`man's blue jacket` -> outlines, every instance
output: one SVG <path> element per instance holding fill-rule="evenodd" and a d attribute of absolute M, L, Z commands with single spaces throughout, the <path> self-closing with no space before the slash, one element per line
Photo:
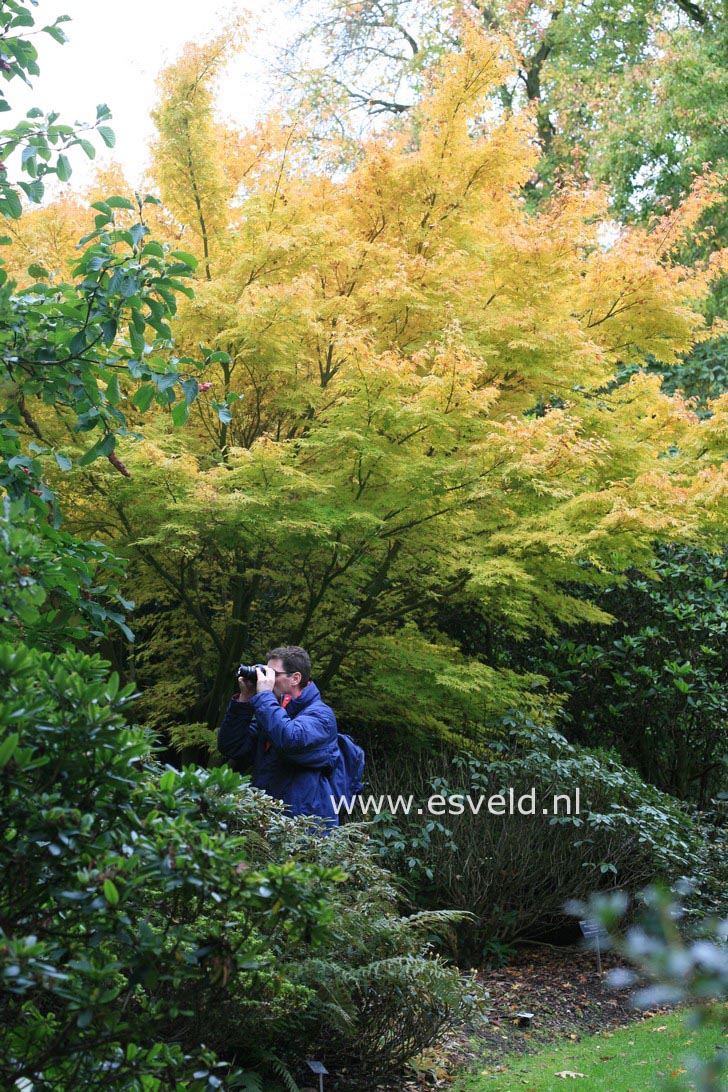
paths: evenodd
<path fill-rule="evenodd" d="M 254 694 L 247 702 L 230 701 L 218 733 L 218 750 L 243 770 L 252 764 L 253 774 L 250 784 L 285 802 L 289 815 L 316 815 L 326 819 L 329 826 L 338 826 L 338 817 L 331 802 L 332 789 L 328 776 L 339 756 L 337 723 L 332 709 L 324 703 L 316 685 L 310 681 L 297 698 L 292 698 L 284 708 L 271 691 Z"/>

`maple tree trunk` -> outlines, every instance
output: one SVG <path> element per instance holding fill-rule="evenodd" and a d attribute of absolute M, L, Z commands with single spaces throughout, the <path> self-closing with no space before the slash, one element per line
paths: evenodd
<path fill-rule="evenodd" d="M 234 687 L 232 669 L 236 661 L 239 661 L 243 650 L 247 645 L 250 614 L 261 579 L 260 574 L 246 580 L 243 569 L 236 573 L 232 580 L 232 604 L 228 622 L 223 639 L 223 650 L 218 660 L 217 672 L 211 690 L 202 700 L 200 704 L 204 707 L 204 718 L 211 730 L 215 730 L 219 725 L 225 706 Z"/>
<path fill-rule="evenodd" d="M 389 545 L 387 553 L 367 588 L 363 602 L 337 637 L 336 648 L 321 676 L 322 685 L 328 684 L 338 671 L 349 649 L 349 642 L 363 621 L 371 612 L 375 606 L 377 599 L 383 588 L 391 565 L 396 558 L 402 546 L 401 540 Z"/>

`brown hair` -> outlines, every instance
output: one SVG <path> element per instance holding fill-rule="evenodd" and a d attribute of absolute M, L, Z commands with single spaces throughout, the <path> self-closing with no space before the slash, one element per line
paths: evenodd
<path fill-rule="evenodd" d="M 292 674 L 298 671 L 301 675 L 301 687 L 305 686 L 309 682 L 311 675 L 311 661 L 309 655 L 301 646 L 288 646 L 277 647 L 266 654 L 266 661 L 276 658 L 281 660 L 286 674 Z"/>

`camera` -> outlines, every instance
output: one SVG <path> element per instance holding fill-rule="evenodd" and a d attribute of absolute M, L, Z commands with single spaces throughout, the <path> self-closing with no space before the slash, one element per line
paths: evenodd
<path fill-rule="evenodd" d="M 238 678 L 242 678 L 247 682 L 253 685 L 257 685 L 257 669 L 264 670 L 266 665 L 262 664 L 248 665 L 240 664 L 236 674 Z"/>

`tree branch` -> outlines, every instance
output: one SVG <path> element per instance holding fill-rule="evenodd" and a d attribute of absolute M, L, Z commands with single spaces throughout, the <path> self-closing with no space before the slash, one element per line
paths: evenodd
<path fill-rule="evenodd" d="M 702 26 L 706 25 L 708 21 L 708 16 L 704 11 L 690 0 L 675 0 L 677 6 L 693 20 Z"/>

